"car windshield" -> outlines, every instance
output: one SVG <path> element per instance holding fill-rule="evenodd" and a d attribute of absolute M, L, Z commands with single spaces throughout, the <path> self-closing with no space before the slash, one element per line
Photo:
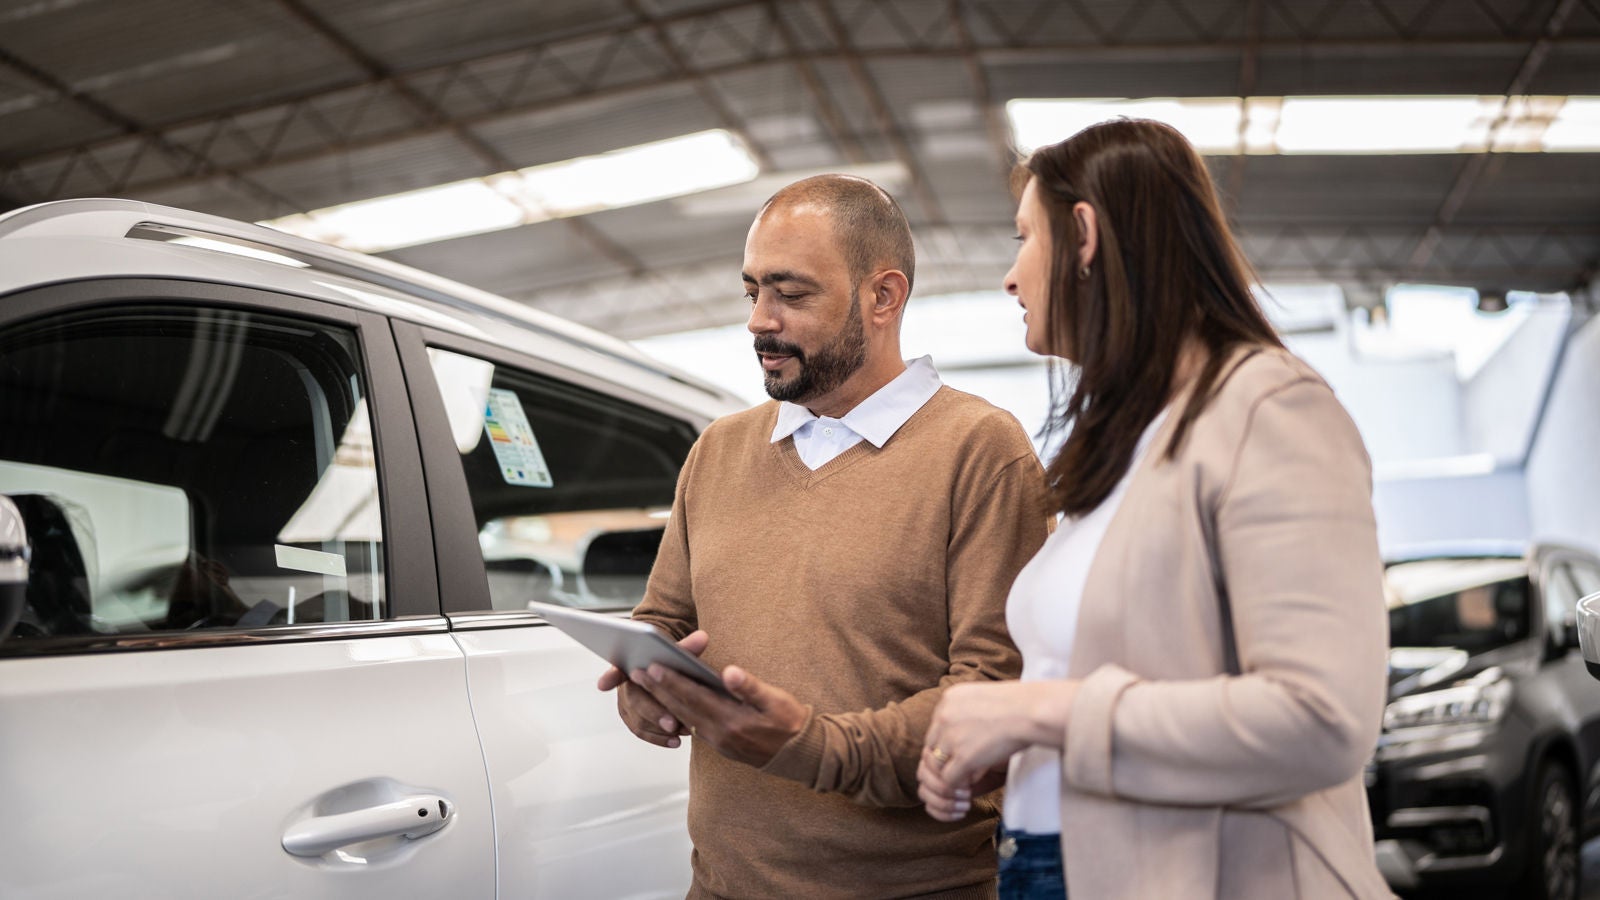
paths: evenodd
<path fill-rule="evenodd" d="M 1476 653 L 1513 643 L 1526 637 L 1530 630 L 1530 594 L 1525 561 L 1512 558 L 1454 558 L 1417 560 L 1393 564 L 1386 569 L 1385 586 L 1389 614 L 1390 640 L 1392 647 L 1452 647 Z"/>

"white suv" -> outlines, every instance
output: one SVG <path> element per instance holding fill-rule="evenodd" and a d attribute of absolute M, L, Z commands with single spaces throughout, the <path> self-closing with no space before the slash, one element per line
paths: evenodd
<path fill-rule="evenodd" d="M 738 402 L 646 359 L 627 344 L 421 272 L 241 223 L 123 200 L 49 203 L 0 216 L 0 496 L 0 621 L 0 897 L 38 897 L 681 897 L 689 884 L 685 755 L 635 741 L 592 685 L 603 664 L 526 610 L 529 599 L 624 612 L 638 601 L 671 503 L 676 474 L 698 430 Z M 25 528 L 29 557 L 4 535 Z"/>

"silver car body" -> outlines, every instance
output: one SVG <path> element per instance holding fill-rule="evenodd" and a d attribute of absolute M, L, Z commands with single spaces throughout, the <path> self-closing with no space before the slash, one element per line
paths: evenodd
<path fill-rule="evenodd" d="M 690 846 L 685 831 L 687 751 L 664 751 L 633 739 L 616 718 L 612 697 L 593 688 L 603 663 L 530 613 L 508 610 L 457 612 L 455 572 L 481 564 L 458 553 L 475 535 L 442 535 L 448 517 L 426 503 L 422 471 L 385 472 L 393 590 L 426 598 L 438 608 L 370 621 L 137 635 L 73 642 L 0 642 L 0 793 L 7 801 L 7 824 L 0 828 L 0 896 L 11 898 L 124 897 L 678 897 L 688 887 Z M 521 365 L 698 428 L 740 405 L 731 396 L 657 364 L 622 342 L 444 279 L 250 225 L 130 201 L 82 200 L 40 205 L 0 216 L 0 336 L 16 323 L 116 302 L 121 284 L 166 291 L 203 304 L 210 293 L 239 302 L 348 318 L 364 337 L 370 358 L 391 367 L 372 374 L 375 403 L 390 402 L 401 389 L 393 363 L 423 333 L 489 347 Z M 351 843 L 384 816 L 421 817 L 407 833 Z"/>

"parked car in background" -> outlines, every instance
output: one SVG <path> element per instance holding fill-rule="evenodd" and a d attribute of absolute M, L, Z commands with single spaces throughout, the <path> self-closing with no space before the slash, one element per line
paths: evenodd
<path fill-rule="evenodd" d="M 665 369 L 619 341 L 421 272 L 242 223 L 127 201 L 85 200 L 46 204 L 0 216 L 0 729 L 0 791 L 8 810 L 0 835 L 0 897 L 681 897 L 688 886 L 687 756 L 634 740 L 593 684 L 604 664 L 526 610 L 528 599 L 625 612 L 639 599 L 671 502 L 677 472 L 699 428 L 739 405 L 731 396 Z"/>
<path fill-rule="evenodd" d="M 1576 606 L 1579 597 L 1600 589 L 1600 559 L 1576 549 L 1539 544 L 1530 548 L 1435 548 L 1394 558 L 1386 568 L 1391 643 L 1389 700 L 1379 745 L 1366 774 L 1380 867 L 1397 890 L 1423 889 L 1452 897 L 1576 898 L 1579 894 L 1579 847 L 1600 825 L 1600 695 L 1577 652 Z"/>
<path fill-rule="evenodd" d="M 1591 675 L 1600 681 L 1600 591 L 1581 598 L 1577 606 L 1577 622 L 1581 653 Z"/>

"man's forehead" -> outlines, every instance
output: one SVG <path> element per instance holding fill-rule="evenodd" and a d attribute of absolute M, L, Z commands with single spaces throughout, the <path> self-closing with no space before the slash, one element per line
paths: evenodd
<path fill-rule="evenodd" d="M 829 217 L 812 203 L 812 209 L 768 207 L 754 222 L 747 236 L 744 258 L 744 273 L 747 278 L 763 283 L 781 280 L 813 280 L 826 276 L 827 270 L 844 267 L 845 262 L 833 234 Z"/>

